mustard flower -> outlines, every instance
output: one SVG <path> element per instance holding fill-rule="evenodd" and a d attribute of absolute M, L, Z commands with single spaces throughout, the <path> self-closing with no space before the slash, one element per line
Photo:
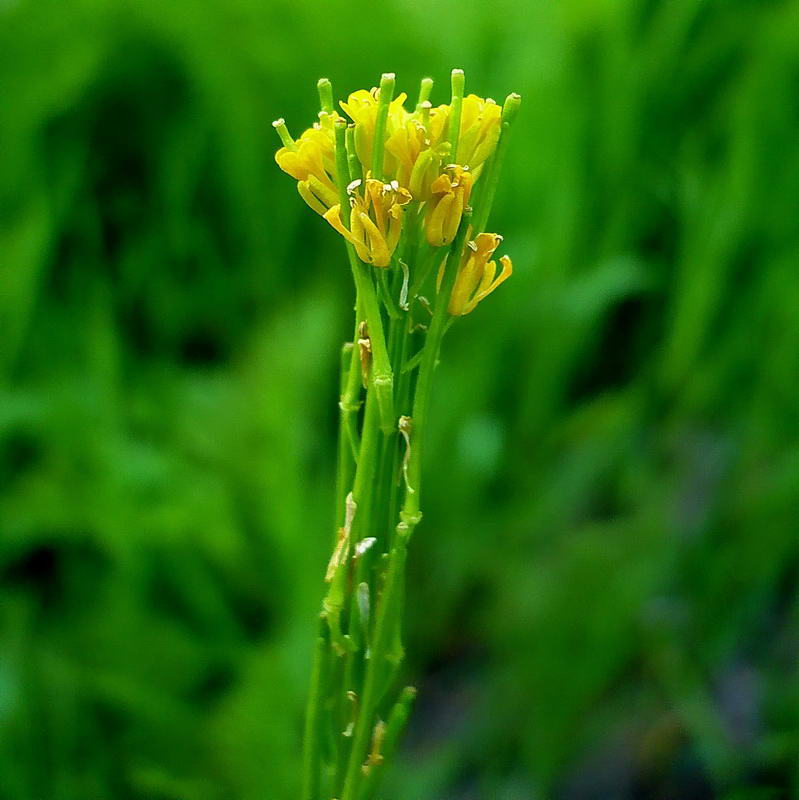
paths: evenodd
<path fill-rule="evenodd" d="M 361 260 L 376 267 L 388 267 L 399 240 L 405 207 L 411 201 L 411 194 L 395 181 L 387 184 L 370 178 L 364 182 L 356 181 L 348 187 L 351 198 L 350 227 L 349 231 L 343 224 L 340 205 L 336 204 L 325 213 L 324 217 L 346 240 L 352 244 Z"/>
<path fill-rule="evenodd" d="M 494 233 L 479 233 L 466 247 L 450 298 L 448 306 L 449 315 L 458 316 L 467 314 L 474 310 L 478 303 L 492 292 L 512 274 L 512 261 L 507 255 L 500 258 L 502 267 L 500 274 L 496 276 L 497 266 L 495 261 L 490 260 L 502 240 L 502 236 Z M 441 279 L 439 274 L 439 285 Z"/>
<path fill-rule="evenodd" d="M 468 204 L 473 183 L 473 176 L 468 169 L 457 164 L 447 166 L 444 172 L 433 181 L 430 186 L 431 197 L 429 201 L 425 221 L 427 242 L 433 246 L 441 246 L 448 245 L 454 240 L 465 208 Z"/>

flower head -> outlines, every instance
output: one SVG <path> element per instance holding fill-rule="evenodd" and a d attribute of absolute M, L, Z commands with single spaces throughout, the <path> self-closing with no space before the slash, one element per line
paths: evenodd
<path fill-rule="evenodd" d="M 429 199 L 425 222 L 427 242 L 433 246 L 449 245 L 454 239 L 458 229 L 464 209 L 467 205 L 470 197 L 474 177 L 468 169 L 459 165 L 449 165 L 430 185 L 431 199 Z"/>
<path fill-rule="evenodd" d="M 410 187 L 412 173 L 422 152 L 431 152 L 428 147 L 427 134 L 424 124 L 415 115 L 411 115 L 403 109 L 398 109 L 393 119 L 389 113 L 389 134 L 386 141 L 385 148 L 387 153 L 393 160 L 394 175 L 399 184 L 406 187 Z"/>
<path fill-rule="evenodd" d="M 275 153 L 275 159 L 279 167 L 298 181 L 298 191 L 309 206 L 321 215 L 338 200 L 336 183 L 335 151 L 331 125 L 327 124 L 329 115 L 321 114 L 322 122 L 316 124 L 303 132 L 299 139 L 295 141 L 288 139 L 286 144 Z M 276 128 L 286 125 L 282 119 L 275 123 Z"/>
<path fill-rule="evenodd" d="M 502 108 L 491 99 L 483 99 L 471 93 L 463 100 L 458 149 L 458 161 L 467 166 L 474 172 L 478 171 L 496 148 L 499 139 Z"/>
<path fill-rule="evenodd" d="M 448 313 L 454 316 L 469 314 L 476 307 L 478 303 L 492 292 L 512 274 L 512 262 L 508 256 L 502 256 L 499 261 L 502 266 L 500 274 L 496 276 L 497 264 L 491 258 L 503 239 L 498 233 L 480 233 L 466 247 L 448 305 Z M 439 274 L 439 284 L 442 279 Z"/>
<path fill-rule="evenodd" d="M 411 194 L 395 181 L 385 184 L 372 178 L 364 182 L 356 181 L 350 187 L 350 229 L 346 228 L 342 220 L 340 204 L 336 204 L 324 214 L 324 218 L 353 245 L 361 261 L 377 267 L 388 267 L 400 237 L 404 208 L 411 200 Z"/>
<path fill-rule="evenodd" d="M 370 90 L 359 90 L 350 94 L 347 102 L 341 101 L 340 106 L 352 120 L 355 126 L 354 138 L 357 155 L 365 174 L 371 169 L 374 151 L 374 143 L 378 117 L 380 90 L 375 87 Z M 406 93 L 400 93 L 389 105 L 386 129 L 390 140 L 394 131 L 404 128 L 409 115 L 403 106 L 407 97 Z M 384 166 L 387 174 L 394 173 L 393 164 L 385 165 L 385 159 L 392 155 L 387 146 L 384 156 Z"/>
<path fill-rule="evenodd" d="M 383 73 L 378 88 L 356 90 L 340 103 L 341 112 L 335 112 L 332 88 L 327 78 L 318 82 L 322 110 L 316 123 L 294 141 L 281 119 L 274 124 L 283 142 L 275 157 L 279 167 L 297 180 L 297 188 L 304 201 L 345 238 L 361 261 L 377 268 L 391 267 L 401 240 L 406 275 L 402 285 L 414 287 L 425 281 L 425 271 L 414 284 L 414 255 L 425 264 L 425 248 L 447 248 L 464 241 L 466 224 L 474 226 L 473 241 L 461 252 L 449 254 L 448 261 L 460 265 L 450 309 L 451 313 L 466 313 L 510 274 L 510 260 L 501 258 L 502 272 L 495 280 L 496 264 L 489 259 L 500 239 L 493 234 L 483 234 L 496 185 L 494 176 L 502 159 L 502 142 L 519 106 L 519 95 L 510 95 L 502 107 L 490 99 L 466 93 L 463 70 L 452 70 L 451 102 L 435 106 L 430 102 L 433 80 L 423 78 L 415 106 L 406 109 L 407 94 L 394 95 L 395 74 Z M 473 188 L 482 178 L 487 189 L 474 195 Z M 390 308 L 389 284 L 384 281 L 383 297 Z M 472 196 L 479 198 L 472 210 Z"/>

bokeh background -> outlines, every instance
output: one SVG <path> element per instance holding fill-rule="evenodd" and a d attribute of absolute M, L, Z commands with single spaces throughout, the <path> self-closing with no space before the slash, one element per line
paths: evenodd
<path fill-rule="evenodd" d="M 465 67 L 469 89 L 500 99 L 515 89 L 525 98 L 493 220 L 514 260 L 515 277 L 453 330 L 445 345 L 427 460 L 425 517 L 410 555 L 407 680 L 420 686 L 418 707 L 384 797 L 398 800 L 788 799 L 799 787 L 799 3 L 773 0 L 408 0 L 4 1 L 0 7 L 0 792 L 2 800 L 279 800 L 296 797 L 301 716 L 332 516 L 337 350 L 349 332 L 352 293 L 340 239 L 304 206 L 274 162 L 273 118 L 284 115 L 297 132 L 317 110 L 315 79 L 329 75 L 339 95 L 373 83 L 388 69 L 411 94 L 425 74 L 440 82 L 433 99 L 445 100 L 449 69 Z"/>

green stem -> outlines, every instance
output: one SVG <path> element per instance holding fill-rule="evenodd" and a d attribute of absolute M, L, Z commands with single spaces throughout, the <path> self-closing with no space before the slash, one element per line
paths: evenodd
<path fill-rule="evenodd" d="M 280 138 L 283 146 L 291 150 L 295 150 L 296 148 L 295 142 L 289 132 L 284 119 L 283 118 L 279 118 L 272 123 L 272 124 Z"/>
<path fill-rule="evenodd" d="M 404 689 L 391 711 L 386 726 L 381 751 L 382 761 L 378 764 L 371 765 L 368 773 L 364 779 L 358 796 L 360 800 L 367 800 L 371 797 L 384 770 L 386 765 L 391 759 L 396 748 L 397 742 L 407 723 L 411 708 L 417 693 L 415 688 L 409 686 Z"/>
<path fill-rule="evenodd" d="M 409 291 L 409 297 L 412 301 L 422 289 L 425 283 L 431 274 L 439 269 L 441 264 L 447 253 L 447 248 L 441 247 L 431 247 L 425 243 L 424 248 L 421 252 L 421 256 L 419 260 L 420 265 L 413 283 Z"/>
<path fill-rule="evenodd" d="M 393 95 L 395 84 L 395 73 L 384 73 L 381 78 L 378 102 L 378 109 L 375 123 L 372 168 L 372 178 L 383 181 L 383 166 L 387 119 L 390 105 Z"/>
<path fill-rule="evenodd" d="M 451 104 L 448 138 L 451 145 L 451 149 L 449 158 L 452 163 L 457 163 L 457 154 L 459 139 L 463 96 L 465 87 L 465 77 L 462 69 L 452 69 L 451 84 L 452 89 Z"/>
<path fill-rule="evenodd" d="M 393 466 L 393 472 L 391 478 L 391 489 L 387 520 L 387 526 L 389 530 L 393 521 L 396 520 L 401 498 L 401 488 L 403 484 L 402 467 L 403 452 L 399 452 L 396 456 Z M 399 373 L 396 394 L 396 407 L 398 415 L 409 415 L 411 411 L 409 406 L 412 380 L 412 375 L 408 373 Z M 410 319 L 405 319 L 401 335 L 401 346 L 398 359 L 395 363 L 402 364 L 406 361 L 411 339 L 409 328 Z"/>
<path fill-rule="evenodd" d="M 317 83 L 317 87 L 319 95 L 322 111 L 329 114 L 333 112 L 334 108 L 332 85 L 329 79 L 325 78 L 320 78 Z"/>
<path fill-rule="evenodd" d="M 304 734 L 303 770 L 302 783 L 302 800 L 317 800 L 319 792 L 319 783 L 321 771 L 321 744 L 322 732 L 321 728 L 322 698 L 322 691 L 329 652 L 329 645 L 322 634 L 316 640 L 311 680 L 310 694 L 306 712 Z"/>
<path fill-rule="evenodd" d="M 393 373 L 386 346 L 382 319 L 372 278 L 368 266 L 359 260 L 351 244 L 346 243 L 347 252 L 356 287 L 357 296 L 367 323 L 372 355 L 371 384 L 374 388 L 380 412 L 381 428 L 386 432 L 390 431 L 394 424 L 393 399 Z M 338 175 L 348 175 L 348 169 L 346 147 L 346 123 L 339 118 L 335 124 L 336 157 L 337 171 Z M 339 180 L 340 209 L 343 223 L 347 228 L 350 224 L 350 205 L 345 184 Z"/>
<path fill-rule="evenodd" d="M 388 570 L 380 600 L 363 690 L 358 716 L 355 727 L 341 800 L 355 800 L 362 775 L 361 767 L 365 759 L 373 726 L 375 708 L 379 699 L 378 695 L 383 669 L 383 663 L 393 629 L 389 612 L 396 607 L 395 598 L 404 575 L 406 551 L 406 536 L 397 536 L 390 554 Z"/>
<path fill-rule="evenodd" d="M 428 102 L 429 100 L 434 83 L 433 79 L 429 78 L 423 78 L 420 83 L 420 88 L 415 110 L 419 110 L 423 103 Z"/>
<path fill-rule="evenodd" d="M 347 157 L 349 172 L 349 178 L 350 182 L 363 179 L 362 167 L 357 155 L 355 144 L 355 125 L 348 125 L 346 129 L 345 138 L 345 146 Z"/>
<path fill-rule="evenodd" d="M 401 312 L 396 300 L 394 298 L 388 282 L 388 278 L 389 268 L 376 268 L 378 280 L 378 285 L 380 290 L 380 294 L 389 316 L 392 320 L 396 320 L 401 316 Z M 394 268 L 399 270 L 398 266 Z"/>
<path fill-rule="evenodd" d="M 353 370 L 359 370 L 356 351 L 358 347 L 353 343 L 348 342 L 342 347 L 341 358 L 341 370 L 340 389 L 341 393 L 337 450 L 336 495 L 336 507 L 335 526 L 336 530 L 343 524 L 345 511 L 345 500 L 348 489 L 351 484 L 354 471 L 355 456 L 349 431 L 351 418 L 357 409 L 357 394 L 354 402 L 349 391 L 350 376 Z M 334 547 L 337 535 L 334 530 Z"/>
<path fill-rule="evenodd" d="M 361 446 L 352 489 L 353 498 L 357 506 L 353 523 L 353 541 L 373 534 L 372 513 L 373 492 L 376 478 L 381 437 L 379 426 L 379 410 L 376 396 L 370 391 L 367 396 L 361 440 Z"/>
<path fill-rule="evenodd" d="M 376 398 L 373 392 L 368 392 L 365 407 L 360 450 L 352 492 L 356 507 L 351 533 L 352 548 L 361 540 L 372 533 L 373 526 L 372 513 L 378 466 L 378 456 L 382 437 L 379 430 L 379 415 Z M 356 691 L 358 683 L 356 673 L 359 669 L 361 656 L 359 651 L 365 649 L 365 643 L 362 639 L 359 621 L 359 610 L 355 591 L 351 591 L 348 599 L 349 605 L 349 617 L 348 632 L 353 645 L 352 651 L 345 654 L 345 664 L 343 680 L 340 690 L 340 696 L 343 700 L 349 690 Z M 356 587 L 367 578 L 369 571 L 368 565 L 371 559 L 371 552 L 360 554 L 356 561 L 352 585 Z"/>
<path fill-rule="evenodd" d="M 357 463 L 360 441 L 357 429 L 357 414 L 361 405 L 360 395 L 362 386 L 362 378 L 358 340 L 361 316 L 358 312 L 359 305 L 356 301 L 356 316 L 352 347 L 349 357 L 349 366 L 347 371 L 346 380 L 342 388 L 339 404 L 340 414 L 340 422 L 339 441 L 346 440 L 353 460 Z M 351 484 L 351 474 L 349 480 L 345 483 L 347 487 Z"/>
<path fill-rule="evenodd" d="M 374 534 L 377 538 L 381 551 L 385 551 L 389 538 L 388 534 L 393 518 L 385 515 L 385 509 L 390 507 L 395 488 L 393 481 L 394 465 L 396 459 L 398 430 L 396 425 L 391 432 L 384 436 L 381 449 L 379 470 L 377 478 L 377 494 L 375 506 L 379 515 L 376 519 Z M 401 364 L 402 332 L 407 325 L 406 312 L 401 312 L 401 318 L 390 320 L 389 326 L 388 345 L 392 364 Z M 398 373 L 395 377 L 395 391 L 399 391 L 401 384 L 401 379 Z M 395 413 L 399 408 L 395 402 Z"/>
<path fill-rule="evenodd" d="M 511 127 L 519 108 L 521 97 L 514 93 L 507 97 L 503 107 L 500 137 L 494 154 L 488 167 L 483 188 L 475 205 L 476 211 L 474 216 L 473 227 L 475 235 L 484 231 L 494 200 L 499 181 L 502 166 L 506 155 Z"/>
<path fill-rule="evenodd" d="M 413 405 L 411 443 L 407 472 L 407 483 L 400 524 L 407 526 L 407 536 L 411 534 L 421 518 L 420 501 L 421 453 L 434 372 L 444 334 L 448 326 L 449 317 L 447 308 L 460 264 L 460 260 L 470 222 L 470 212 L 464 212 L 458 233 L 448 252 L 444 275 L 436 300 L 432 319 L 427 332 L 418 375 Z"/>
<path fill-rule="evenodd" d="M 456 263 L 448 264 L 437 300 L 432 321 L 428 331 L 414 399 L 411 444 L 408 466 L 408 485 L 405 492 L 405 499 L 389 556 L 389 565 L 380 599 L 361 700 L 352 743 L 341 800 L 355 800 L 362 775 L 361 768 L 365 758 L 374 721 L 376 707 L 379 701 L 385 662 L 389 656 L 393 637 L 399 625 L 401 587 L 404 576 L 407 543 L 421 518 L 420 505 L 421 446 L 432 384 L 432 379 L 448 318 L 447 307 L 454 283 L 470 220 L 470 214 L 465 212 L 457 235 L 449 251 L 449 260 Z"/>

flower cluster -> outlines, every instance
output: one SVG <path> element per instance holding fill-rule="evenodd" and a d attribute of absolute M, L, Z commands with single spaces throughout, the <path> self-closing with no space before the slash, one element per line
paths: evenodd
<path fill-rule="evenodd" d="M 407 95 L 403 92 L 394 97 L 394 74 L 384 75 L 379 88 L 355 91 L 339 104 L 348 121 L 333 108 L 331 85 L 324 79 L 319 83 L 322 108 L 317 122 L 294 141 L 282 119 L 273 123 L 284 144 L 275 155 L 278 166 L 297 181 L 298 191 L 304 201 L 346 239 L 362 262 L 378 268 L 390 268 L 398 264 L 404 237 L 434 248 L 448 248 L 455 240 L 465 216 L 468 236 L 463 251 L 446 260 L 461 264 L 449 308 L 453 315 L 465 314 L 512 273 L 511 259 L 503 256 L 501 276 L 494 280 L 495 262 L 487 260 L 502 238 L 474 228 L 473 197 L 479 194 L 480 202 L 489 205 L 493 195 L 490 178 L 505 120 L 518 104 L 518 95 L 511 95 L 504 108 L 489 98 L 463 94 L 464 79 L 462 70 L 453 70 L 452 102 L 434 107 L 429 100 L 433 80 L 424 79 L 414 109 L 406 109 Z M 346 125 L 346 158 L 337 158 L 336 127 Z"/>
<path fill-rule="evenodd" d="M 355 91 L 335 109 L 331 84 L 324 78 L 318 84 L 321 106 L 317 122 L 294 140 L 282 119 L 274 124 L 283 144 L 275 156 L 279 167 L 295 179 L 302 199 L 344 238 L 355 287 L 353 340 L 342 347 L 337 458 L 335 544 L 327 569 L 306 719 L 302 782 L 304 800 L 335 797 L 345 800 L 372 799 L 416 694 L 411 686 L 397 693 L 394 683 L 404 656 L 401 630 L 407 545 L 421 519 L 422 457 L 433 383 L 444 337 L 455 318 L 468 314 L 513 273 L 509 257 L 494 258 L 503 237 L 485 230 L 519 97 L 511 94 L 502 105 L 464 92 L 464 72 L 454 70 L 450 103 L 436 106 L 431 103 L 432 80 L 423 79 L 416 104 L 410 107 L 406 94 L 394 95 L 394 74 L 383 75 L 378 89 Z"/>

